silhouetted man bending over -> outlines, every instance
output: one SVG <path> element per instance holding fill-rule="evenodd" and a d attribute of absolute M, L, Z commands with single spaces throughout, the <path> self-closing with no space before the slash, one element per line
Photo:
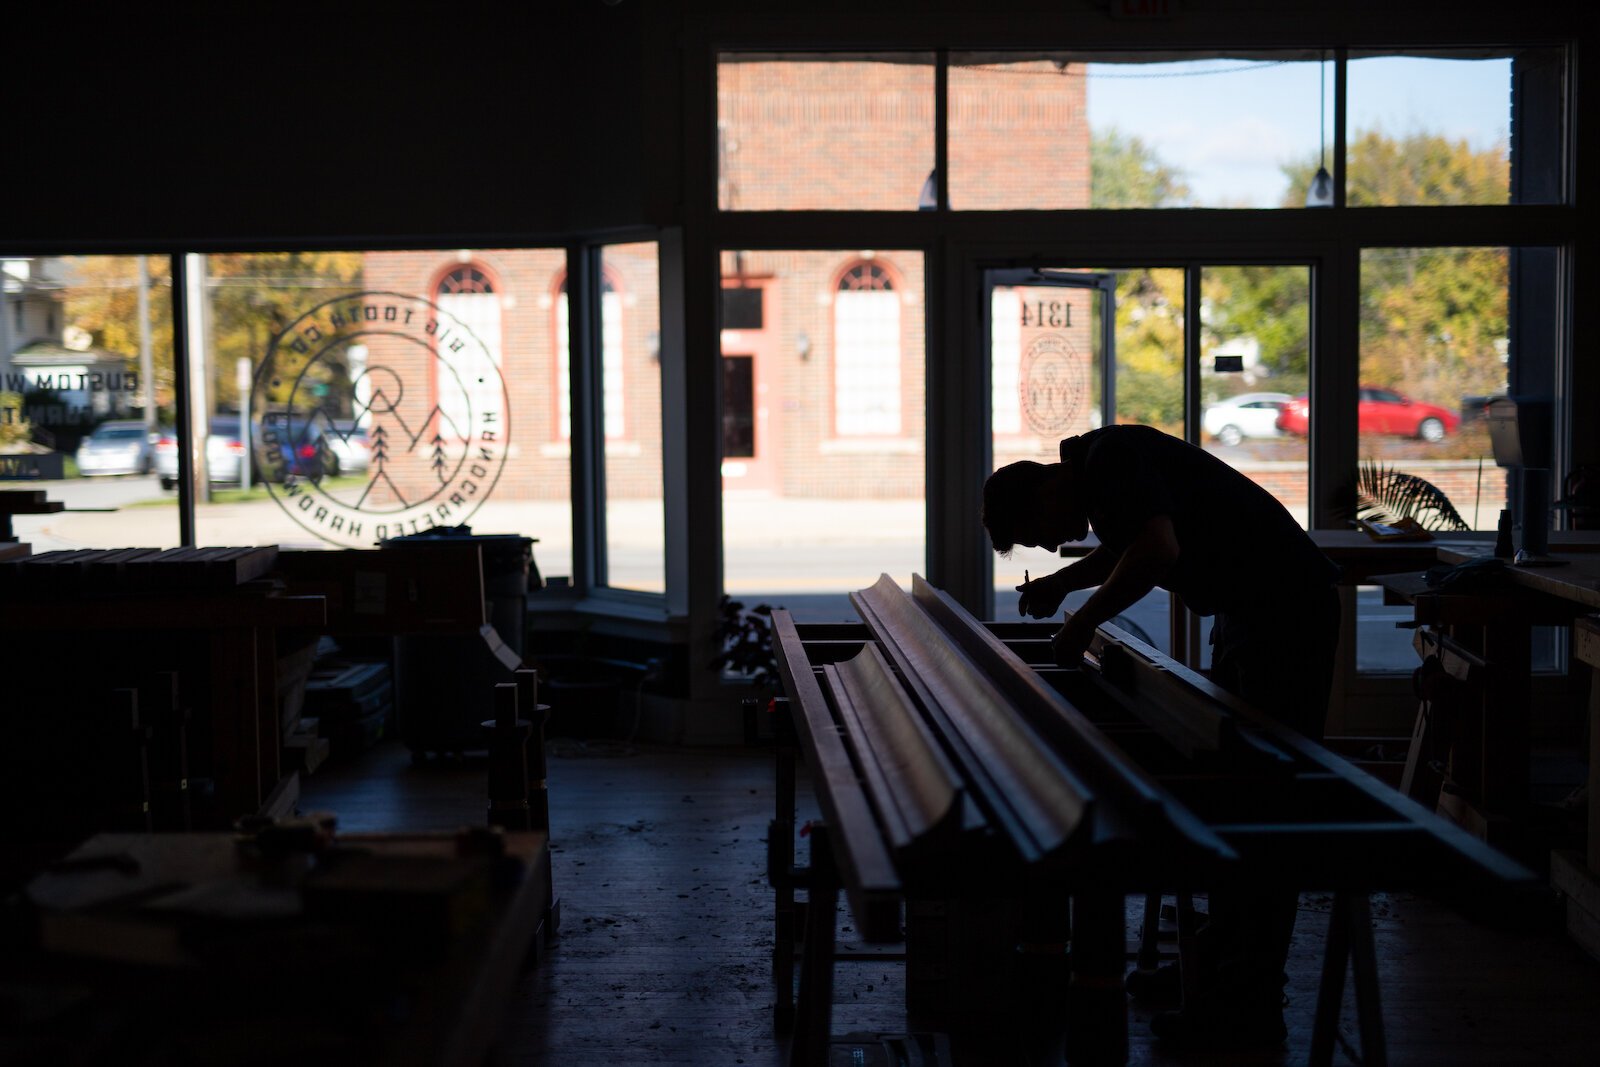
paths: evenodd
<path fill-rule="evenodd" d="M 1017 462 L 995 471 L 984 486 L 983 522 L 996 552 L 1007 555 L 1017 544 L 1054 550 L 1064 542 L 1083 540 L 1091 527 L 1101 544 L 1086 556 L 1060 570 L 1019 586 L 1019 611 L 1035 618 L 1051 618 L 1071 591 L 1099 587 L 1053 637 L 1054 658 L 1063 666 L 1078 667 L 1098 625 L 1120 614 L 1157 586 L 1176 592 L 1197 614 L 1214 615 L 1212 679 L 1246 703 L 1318 741 L 1322 737 L 1339 626 L 1336 569 L 1280 503 L 1253 481 L 1203 450 L 1146 426 L 1110 426 L 1061 441 L 1059 463 Z M 1201 1002 L 1156 1018 L 1156 1033 L 1178 1045 L 1213 1047 L 1271 1044 L 1282 1041 L 1282 970 L 1293 925 L 1297 893 L 1280 889 L 1212 893 Z"/>

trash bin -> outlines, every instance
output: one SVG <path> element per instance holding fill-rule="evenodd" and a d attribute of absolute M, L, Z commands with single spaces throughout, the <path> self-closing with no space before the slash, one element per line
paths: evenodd
<path fill-rule="evenodd" d="M 382 541 L 384 550 L 401 551 L 418 544 L 436 545 L 442 541 L 474 543 L 479 546 L 484 586 L 486 631 L 475 634 L 403 635 L 395 638 L 394 661 L 397 732 L 414 754 L 458 752 L 486 747 L 480 723 L 494 717 L 493 684 L 511 680 L 523 654 L 527 593 L 543 585 L 531 553 L 535 538 L 509 534 L 473 535 L 469 527 L 457 526 Z"/>

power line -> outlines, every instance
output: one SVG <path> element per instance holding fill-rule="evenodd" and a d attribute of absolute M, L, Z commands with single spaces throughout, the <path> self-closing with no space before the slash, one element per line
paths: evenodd
<path fill-rule="evenodd" d="M 1227 68 L 1151 73 L 1106 73 L 1100 69 L 1090 73 L 1088 63 L 1069 64 L 1058 67 L 1055 71 L 1015 69 L 1009 66 L 978 65 L 968 66 L 954 65 L 956 69 L 966 72 L 1000 75 L 1032 77 L 1063 77 L 1092 78 L 1096 80 L 1161 80 L 1202 77 L 1262 71 L 1269 68 L 1303 62 L 1288 60 L 1249 63 Z M 1110 66 L 1110 64 L 1093 64 L 1098 67 Z"/>

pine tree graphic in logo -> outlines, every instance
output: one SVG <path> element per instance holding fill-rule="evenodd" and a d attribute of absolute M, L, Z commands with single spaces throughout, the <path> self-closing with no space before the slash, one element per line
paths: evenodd
<path fill-rule="evenodd" d="M 465 522 L 495 486 L 506 461 L 509 429 L 505 389 L 494 354 L 461 321 L 424 299 L 392 293 L 366 292 L 337 298 L 309 310 L 274 339 L 257 370 L 251 401 L 257 462 L 274 497 L 302 526 L 331 543 L 358 546 L 436 526 L 453 526 Z M 337 455 L 363 434 L 367 445 L 365 470 L 341 470 Z"/>

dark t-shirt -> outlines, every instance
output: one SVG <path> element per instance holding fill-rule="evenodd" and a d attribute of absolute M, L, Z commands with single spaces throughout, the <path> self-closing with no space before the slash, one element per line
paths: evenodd
<path fill-rule="evenodd" d="M 1148 519 L 1162 514 L 1171 517 L 1181 553 L 1165 584 L 1199 614 L 1293 606 L 1296 601 L 1336 580 L 1337 570 L 1283 506 L 1262 487 L 1207 452 L 1148 426 L 1122 425 L 1103 428 L 1060 442 L 1062 460 L 1071 464 L 1081 502 L 1086 506 L 1088 521 L 1102 544 L 1117 552 L 1125 550 Z"/>

